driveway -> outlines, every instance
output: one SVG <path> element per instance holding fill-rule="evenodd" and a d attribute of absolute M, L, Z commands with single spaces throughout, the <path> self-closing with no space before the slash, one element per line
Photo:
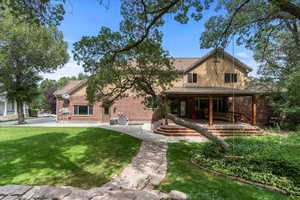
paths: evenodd
<path fill-rule="evenodd" d="M 31 125 L 35 125 L 48 123 L 52 123 L 54 122 L 55 124 L 55 117 L 39 117 L 41 118 L 28 119 L 26 120 L 27 124 L 22 125 L 22 126 Z M 16 125 L 21 126 L 19 125 L 17 123 L 17 121 L 10 121 L 8 122 L 0 122 L 0 126 L 18 126 Z"/>
<path fill-rule="evenodd" d="M 20 126 L 43 127 L 95 127 L 109 129 L 124 133 L 129 135 L 140 139 L 145 141 L 156 142 L 165 142 L 169 143 L 178 142 L 206 142 L 207 140 L 206 138 L 199 136 L 167 136 L 156 134 L 152 131 L 143 129 L 141 125 L 114 125 L 112 126 L 107 123 L 102 123 L 74 122 L 61 122 L 57 123 L 54 117 L 47 117 L 45 118 L 39 118 L 35 119 L 27 120 L 27 124 L 19 125 L 15 122 L 4 122 L 0 123 L 0 126 Z"/>

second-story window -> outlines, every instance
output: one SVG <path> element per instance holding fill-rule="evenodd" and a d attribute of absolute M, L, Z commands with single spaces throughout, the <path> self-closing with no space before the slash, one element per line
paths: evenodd
<path fill-rule="evenodd" d="M 192 73 L 188 73 L 187 76 L 187 82 L 190 83 L 197 83 L 197 73 L 191 72 Z"/>
<path fill-rule="evenodd" d="M 224 76 L 224 82 L 227 83 L 236 83 L 237 81 L 237 73 L 225 73 Z"/>

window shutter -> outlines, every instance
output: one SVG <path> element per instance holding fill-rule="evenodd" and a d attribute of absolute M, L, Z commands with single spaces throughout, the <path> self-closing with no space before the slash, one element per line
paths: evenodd
<path fill-rule="evenodd" d="M 196 83 L 197 83 L 197 73 L 193 73 L 193 82 Z"/>
<path fill-rule="evenodd" d="M 188 73 L 188 83 L 192 83 L 193 81 L 193 74 L 192 73 Z"/>

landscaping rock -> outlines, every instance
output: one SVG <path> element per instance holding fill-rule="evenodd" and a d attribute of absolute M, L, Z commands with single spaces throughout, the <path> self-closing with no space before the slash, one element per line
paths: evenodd
<path fill-rule="evenodd" d="M 27 186 L 15 185 L 9 185 L 5 186 L 1 186 L 0 189 L 0 196 L 5 196 L 14 194 L 15 195 L 22 195 L 32 188 L 31 186 Z"/>
<path fill-rule="evenodd" d="M 62 188 L 50 186 L 42 186 L 33 196 L 33 198 L 42 199 L 63 199 L 63 198 L 71 193 L 71 190 L 66 188 Z"/>
<path fill-rule="evenodd" d="M 167 169 L 167 162 L 166 157 L 167 147 L 168 147 L 166 143 L 162 143 L 154 142 L 144 141 L 137 156 L 133 158 L 132 162 L 123 170 L 120 174 L 113 178 L 113 180 L 103 186 L 113 187 L 113 189 L 121 189 L 119 188 L 128 189 L 142 189 L 146 188 L 151 189 L 155 185 L 159 184 L 165 176 Z"/>
<path fill-rule="evenodd" d="M 185 200 L 187 199 L 187 195 L 184 193 L 179 191 L 173 190 L 169 193 L 169 198 L 173 200 Z"/>
<path fill-rule="evenodd" d="M 87 190 L 84 190 L 74 189 L 70 192 L 72 193 L 70 194 L 64 198 L 62 199 L 65 200 L 87 200 L 91 199 L 89 198 Z"/>
<path fill-rule="evenodd" d="M 18 200 L 20 199 L 16 196 L 7 196 L 2 199 L 3 200 Z"/>

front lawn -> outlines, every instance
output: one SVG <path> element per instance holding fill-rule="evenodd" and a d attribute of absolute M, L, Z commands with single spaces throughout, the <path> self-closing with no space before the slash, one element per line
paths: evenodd
<path fill-rule="evenodd" d="M 276 192 L 250 185 L 217 176 L 206 172 L 191 164 L 190 159 L 195 152 L 203 150 L 211 150 L 210 146 L 211 143 L 206 144 L 192 143 L 177 143 L 173 144 L 169 144 L 168 157 L 168 169 L 167 176 L 161 184 L 156 188 L 167 193 L 171 190 L 178 190 L 187 193 L 191 199 L 196 200 L 202 199 L 209 200 L 241 200 L 286 200 L 291 198 Z M 283 166 L 278 166 L 278 171 L 282 172 L 286 171 L 285 175 L 286 180 L 294 180 L 295 182 L 299 181 L 299 171 L 294 173 L 294 177 L 288 176 L 288 172 L 291 172 L 291 165 L 296 167 L 296 168 L 300 166 L 299 157 L 300 153 L 299 140 L 299 136 L 294 135 L 287 139 L 277 136 L 245 137 L 241 137 L 233 139 L 228 139 L 228 141 L 234 144 L 233 151 L 243 152 L 247 155 L 262 160 L 260 164 L 263 163 L 263 159 L 275 159 L 279 160 L 286 159 Z M 225 173 L 230 171 L 233 167 L 238 168 L 233 175 L 239 175 L 247 172 L 247 170 L 238 173 L 238 170 L 240 170 L 241 166 L 245 167 L 248 163 L 244 165 L 244 159 L 225 159 L 233 164 L 229 167 L 225 165 L 223 169 L 219 167 L 223 165 L 215 164 L 217 159 L 225 160 L 221 158 L 210 158 L 210 161 L 205 162 L 198 157 L 199 164 L 206 166 Z M 248 170 L 252 170 L 253 165 L 248 167 Z M 259 150 L 263 149 L 263 156 Z M 253 145 L 245 145 L 245 143 L 251 144 Z M 212 154 L 207 154 L 207 156 L 212 156 Z M 256 168 L 260 168 L 259 163 Z M 269 175 L 265 174 L 266 178 Z M 231 152 L 228 154 L 235 154 Z M 209 162 L 213 160 L 215 162 Z"/>
<path fill-rule="evenodd" d="M 64 185 L 82 188 L 88 188 L 102 185 L 110 180 L 113 175 L 119 173 L 131 160 L 137 153 L 141 142 L 137 139 L 124 134 L 109 130 L 97 128 L 56 128 L 34 127 L 0 127 L 0 185 L 14 184 L 35 185 L 55 185 L 60 186 Z"/>

